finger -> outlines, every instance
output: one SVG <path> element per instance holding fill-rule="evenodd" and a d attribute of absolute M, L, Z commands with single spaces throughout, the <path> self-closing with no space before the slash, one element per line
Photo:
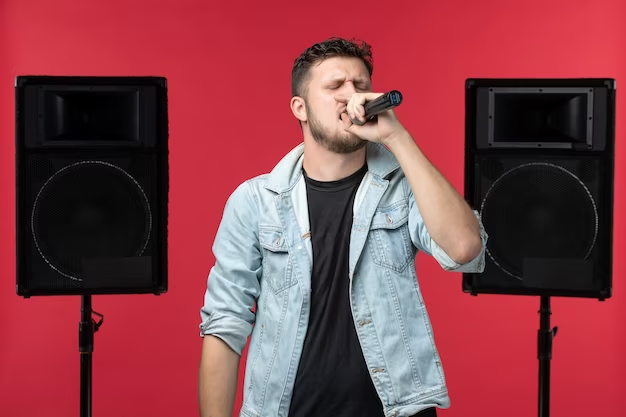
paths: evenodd
<path fill-rule="evenodd" d="M 343 126 L 344 130 L 348 131 L 352 128 L 353 124 L 350 117 L 348 113 L 342 113 L 341 115 L 341 119 L 343 123 Z"/>
<path fill-rule="evenodd" d="M 361 95 L 364 98 L 365 102 L 374 100 L 375 99 L 385 94 L 386 93 L 379 93 L 372 92 L 368 93 L 361 93 Z"/>
<path fill-rule="evenodd" d="M 360 116 L 355 117 L 351 117 L 350 120 L 354 125 L 361 126 L 365 123 L 364 118 Z"/>
<path fill-rule="evenodd" d="M 356 93 L 350 98 L 357 104 L 358 104 L 362 105 L 379 97 L 385 94 L 383 93 L 375 93 L 371 92 L 373 93 Z"/>
<path fill-rule="evenodd" d="M 353 113 L 358 119 L 360 121 L 364 123 L 365 121 L 365 104 L 385 94 L 383 93 L 358 93 L 353 95 L 348 105 Z"/>
<path fill-rule="evenodd" d="M 347 116 L 352 120 L 354 120 L 356 116 L 355 114 L 354 105 L 355 95 L 351 96 L 347 103 L 346 108 Z"/>
<path fill-rule="evenodd" d="M 355 120 L 351 119 L 349 115 L 346 113 L 342 113 L 341 118 L 343 125 L 344 130 L 358 135 L 358 129 L 361 129 L 362 123 L 357 120 Z"/>
<path fill-rule="evenodd" d="M 347 109 L 347 115 L 349 119 L 352 123 L 357 124 L 361 123 L 360 116 L 359 112 L 356 109 L 354 103 L 351 101 L 348 105 L 346 111 Z"/>
<path fill-rule="evenodd" d="M 354 115 L 353 119 L 354 118 L 360 122 L 364 122 L 365 110 L 364 106 L 365 102 L 364 100 L 356 100 L 353 104 L 353 108 L 352 112 Z"/>
<path fill-rule="evenodd" d="M 362 97 L 358 96 L 354 96 L 349 106 L 349 114 L 354 123 L 360 125 L 365 122 L 365 110 L 364 105 L 365 101 Z"/>

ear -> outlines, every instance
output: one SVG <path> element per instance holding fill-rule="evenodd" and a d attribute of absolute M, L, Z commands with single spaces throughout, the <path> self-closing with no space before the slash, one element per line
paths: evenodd
<path fill-rule="evenodd" d="M 298 96 L 293 96 L 290 102 L 290 105 L 292 112 L 297 119 L 301 122 L 306 122 L 307 120 L 306 104 L 303 98 Z"/>

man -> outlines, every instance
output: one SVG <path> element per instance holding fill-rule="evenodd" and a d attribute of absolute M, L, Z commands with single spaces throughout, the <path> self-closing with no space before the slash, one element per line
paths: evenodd
<path fill-rule="evenodd" d="M 379 115 L 376 121 L 360 125 L 364 120 L 364 104 L 382 94 L 371 92 L 372 54 L 368 44 L 333 38 L 308 48 L 295 62 L 292 74 L 292 112 L 301 124 L 304 143 L 289 152 L 270 173 L 243 182 L 229 198 L 214 243 L 215 265 L 209 273 L 200 326 L 203 343 L 199 380 L 200 413 L 204 417 L 229 417 L 233 412 L 240 354 L 251 334 L 244 381 L 241 417 L 298 417 L 323 416 L 343 417 L 436 416 L 435 409 L 450 406 L 444 374 L 417 280 L 414 261 L 418 249 L 433 256 L 446 271 L 483 271 L 486 236 L 477 215 L 434 167 L 391 110 Z"/>

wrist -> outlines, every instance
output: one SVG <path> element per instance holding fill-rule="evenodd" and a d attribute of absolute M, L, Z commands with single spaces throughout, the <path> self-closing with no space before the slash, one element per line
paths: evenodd
<path fill-rule="evenodd" d="M 383 143 L 392 153 L 396 154 L 396 152 L 411 145 L 416 146 L 413 137 L 405 130 L 400 131 L 402 132 L 395 133 L 386 138 Z"/>

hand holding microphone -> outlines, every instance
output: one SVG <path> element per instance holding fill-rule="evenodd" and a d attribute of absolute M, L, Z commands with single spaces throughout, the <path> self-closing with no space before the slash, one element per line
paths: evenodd
<path fill-rule="evenodd" d="M 345 130 L 352 133 L 364 140 L 380 143 L 386 143 L 391 137 L 397 137 L 406 131 L 393 112 L 387 112 L 402 103 L 403 97 L 397 89 L 383 94 L 379 93 L 356 93 L 351 96 L 347 103 L 346 116 L 340 115 Z"/>
<path fill-rule="evenodd" d="M 376 121 L 378 114 L 400 105 L 403 98 L 401 93 L 396 90 L 392 90 L 371 101 L 364 103 L 365 116 L 364 114 L 365 122 L 363 122 L 357 119 L 350 118 L 352 123 L 360 126 L 370 121 Z"/>

